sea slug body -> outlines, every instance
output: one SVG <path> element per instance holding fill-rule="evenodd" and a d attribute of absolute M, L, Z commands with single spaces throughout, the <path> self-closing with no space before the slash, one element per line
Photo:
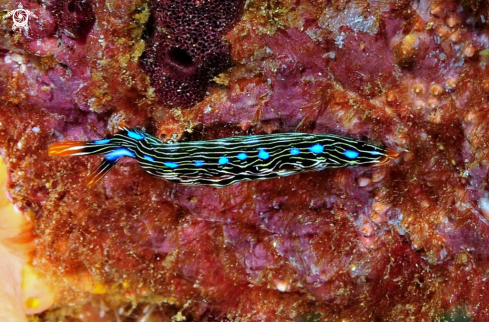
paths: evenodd
<path fill-rule="evenodd" d="M 129 157 L 137 160 L 140 166 L 151 175 L 182 184 L 189 185 L 207 185 L 220 187 L 244 181 L 261 180 L 299 173 L 341 167 L 383 164 L 398 157 L 397 152 L 362 141 L 331 134 L 283 133 L 264 135 L 238 136 L 206 141 L 183 142 L 168 144 L 142 131 L 121 126 L 121 131 L 112 137 L 94 141 L 83 141 L 59 142 L 49 147 L 49 155 L 54 156 L 87 155 L 104 155 L 104 160 L 94 172 L 87 179 L 89 187 L 98 181 L 123 157 Z"/>

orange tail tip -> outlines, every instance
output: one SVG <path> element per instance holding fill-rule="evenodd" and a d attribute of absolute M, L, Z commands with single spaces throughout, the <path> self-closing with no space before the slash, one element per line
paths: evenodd
<path fill-rule="evenodd" d="M 87 142 L 79 141 L 68 141 L 64 142 L 59 142 L 49 146 L 48 151 L 48 155 L 51 156 L 69 156 L 79 152 L 83 148 L 86 143 Z"/>
<path fill-rule="evenodd" d="M 386 152 L 387 156 L 385 156 L 379 160 L 379 165 L 388 162 L 388 161 L 397 159 L 399 157 L 399 153 L 393 150 L 389 150 L 389 148 Z"/>
<path fill-rule="evenodd" d="M 399 153 L 393 150 L 389 150 L 389 148 L 386 152 L 390 159 L 397 159 L 399 157 Z"/>

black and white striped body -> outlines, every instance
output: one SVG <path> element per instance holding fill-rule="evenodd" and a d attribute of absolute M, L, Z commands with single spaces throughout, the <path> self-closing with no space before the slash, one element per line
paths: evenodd
<path fill-rule="evenodd" d="M 381 164 L 394 157 L 397 153 L 365 142 L 330 134 L 282 133 L 263 135 L 239 136 L 213 140 L 175 143 L 166 143 L 139 130 L 122 128 L 122 131 L 111 138 L 79 144 L 73 144 L 67 149 L 55 151 L 50 155 L 80 155 L 105 154 L 105 159 L 96 171 L 95 177 L 97 182 L 122 157 L 131 157 L 137 160 L 141 167 L 152 175 L 174 182 L 189 185 L 200 185 L 223 186 L 243 181 L 261 180 L 304 172 L 340 167 Z"/>

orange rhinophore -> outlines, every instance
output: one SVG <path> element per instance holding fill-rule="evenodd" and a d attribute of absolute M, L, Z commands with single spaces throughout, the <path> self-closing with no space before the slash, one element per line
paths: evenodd
<path fill-rule="evenodd" d="M 66 156 L 77 155 L 81 153 L 83 154 L 85 153 L 82 153 L 86 145 L 86 142 L 82 141 L 65 141 L 63 142 L 59 142 L 49 146 L 48 151 L 48 155 L 51 156 Z"/>
<path fill-rule="evenodd" d="M 391 161 L 389 160 L 394 160 L 398 158 L 399 157 L 399 153 L 393 150 L 387 149 L 385 152 L 386 155 L 380 159 L 378 165 L 385 164 L 385 163 Z"/>

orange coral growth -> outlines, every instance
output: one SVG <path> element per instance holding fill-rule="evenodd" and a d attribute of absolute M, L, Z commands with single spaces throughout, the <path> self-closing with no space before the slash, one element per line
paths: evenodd
<path fill-rule="evenodd" d="M 54 301 L 54 293 L 51 287 L 47 285 L 43 278 L 29 262 L 32 258 L 32 253 L 35 247 L 32 232 L 33 224 L 29 222 L 16 210 L 3 191 L 0 195 L 0 257 L 2 260 L 0 267 L 0 283 L 2 287 L 0 290 L 0 319 L 3 321 L 26 321 L 25 314 L 35 314 L 43 311 L 49 308 Z M 7 179 L 7 173 L 5 164 L 0 157 L 0 188 L 4 189 Z"/>

